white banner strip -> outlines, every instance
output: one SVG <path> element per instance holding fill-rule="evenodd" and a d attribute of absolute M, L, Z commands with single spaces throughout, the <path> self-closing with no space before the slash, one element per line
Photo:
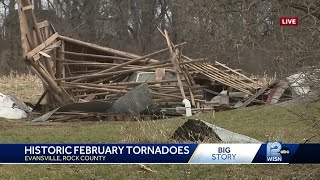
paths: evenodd
<path fill-rule="evenodd" d="M 259 149 L 261 146 L 261 144 L 199 144 L 193 155 L 189 161 L 189 163 L 202 164 L 228 164 L 232 163 L 237 164 L 248 164 L 252 162 Z"/>

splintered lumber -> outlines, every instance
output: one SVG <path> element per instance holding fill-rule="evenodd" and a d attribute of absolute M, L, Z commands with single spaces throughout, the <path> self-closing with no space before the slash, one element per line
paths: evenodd
<path fill-rule="evenodd" d="M 47 53 L 55 49 L 56 48 L 60 48 L 62 44 L 62 41 L 60 40 L 58 41 L 57 41 L 51 45 L 46 47 L 46 48 L 42 51 Z"/>
<path fill-rule="evenodd" d="M 175 72 L 178 80 L 178 84 L 182 95 L 184 98 L 185 100 L 185 93 L 182 84 L 180 74 L 181 71 L 187 81 L 190 94 L 191 102 L 194 107 L 195 105 L 195 101 L 191 87 L 191 81 L 193 84 L 194 80 L 193 81 L 188 78 L 190 78 L 188 72 L 184 71 L 181 70 L 179 59 L 181 59 L 181 54 L 180 54 L 178 49 L 175 49 L 174 51 L 175 46 L 174 45 L 171 41 L 169 37 L 168 33 L 165 29 L 164 32 L 158 27 L 157 26 L 158 31 L 163 35 L 166 40 L 166 41 L 171 53 L 171 56 L 176 56 L 174 60 L 172 57 L 172 63 L 174 67 Z"/>
<path fill-rule="evenodd" d="M 36 33 L 37 41 L 38 39 L 39 44 L 42 44 L 44 41 L 39 28 L 38 25 L 34 11 L 31 11 L 31 15 L 33 24 L 33 28 Z M 54 74 L 49 59 L 45 58 L 44 57 L 46 67 L 51 77 L 54 77 Z M 26 1 L 30 4 L 28 5 L 32 5 L 29 0 L 28 1 Z M 36 44 L 38 43 L 36 42 L 35 42 Z"/>
<path fill-rule="evenodd" d="M 190 94 L 191 102 L 193 106 L 196 106 L 196 103 L 194 99 L 193 91 L 191 87 L 196 84 L 192 77 L 191 76 L 188 71 L 184 66 L 184 65 L 179 64 L 178 66 L 180 70 L 185 78 L 188 85 L 189 92 Z M 180 56 L 179 59 L 181 58 Z M 178 61 L 177 63 L 179 63 Z M 180 55 L 181 57 L 181 54 Z"/>
<path fill-rule="evenodd" d="M 100 87 L 95 87 L 84 85 L 79 85 L 73 84 L 75 85 L 66 85 L 69 86 L 80 88 L 99 91 L 104 91 L 118 93 L 125 93 L 129 91 L 125 90 L 119 90 L 106 88 Z"/>
<path fill-rule="evenodd" d="M 60 34 L 59 39 L 60 39 L 66 42 L 68 42 L 80 45 L 86 47 L 94 49 L 100 51 L 115 55 L 123 57 L 131 58 L 136 59 L 136 58 L 140 58 L 140 56 L 126 52 L 121 51 L 110 48 L 104 47 L 94 44 L 78 40 L 64 36 L 61 36 Z M 158 60 L 150 59 L 149 62 L 156 63 L 154 62 L 159 62 Z"/>
<path fill-rule="evenodd" d="M 22 0 L 17 0 L 18 8 L 20 25 L 21 37 L 22 48 L 23 52 L 23 56 L 27 56 L 25 55 L 35 46 L 31 40 L 31 34 L 29 29 L 28 26 L 27 20 L 24 12 L 23 9 L 24 6 L 23 5 Z"/>
<path fill-rule="evenodd" d="M 110 83 L 107 85 L 114 86 L 120 86 L 124 85 L 131 86 L 136 86 L 141 84 L 142 83 L 147 83 L 149 85 L 160 84 L 165 83 L 163 84 L 168 83 L 170 83 L 177 82 L 177 80 L 164 80 L 160 81 L 154 81 L 138 82 L 124 82 Z"/>
<path fill-rule="evenodd" d="M 180 104 L 183 99 L 190 99 L 193 106 L 198 108 L 206 102 L 204 99 L 204 90 L 207 89 L 213 90 L 221 87 L 237 91 L 243 92 L 250 95 L 262 86 L 259 82 L 242 74 L 236 70 L 218 62 L 210 63 L 209 59 L 197 59 L 193 60 L 182 54 L 182 47 L 183 43 L 175 45 L 171 42 L 168 32 L 158 29 L 165 39 L 167 48 L 141 56 L 126 52 L 106 47 L 59 35 L 50 22 L 46 21 L 38 23 L 29 0 L 17 0 L 20 24 L 23 55 L 27 64 L 32 68 L 42 81 L 46 92 L 47 104 L 56 107 L 73 102 L 94 101 L 104 101 L 109 103 L 113 103 L 140 84 L 147 83 L 150 94 L 153 101 L 161 105 L 175 105 Z M 74 118 L 83 119 L 89 118 L 94 118 L 94 114 L 74 112 L 69 114 L 57 113 L 52 120 L 61 121 L 70 121 Z M 154 56 L 165 52 L 170 54 L 170 59 L 163 59 L 163 61 L 152 59 Z M 251 97 L 249 104 L 259 95 L 256 94 Z M 239 100 L 243 102 L 245 97 Z M 136 81 L 146 81 L 144 82 L 134 82 Z"/>
<path fill-rule="evenodd" d="M 219 80 L 218 78 L 220 78 L 222 83 L 226 83 L 227 82 L 235 88 L 242 91 L 247 89 L 251 89 L 252 87 L 247 85 L 247 84 L 242 82 L 237 79 L 232 77 L 227 74 L 224 73 L 210 65 L 206 64 L 207 65 L 197 65 L 198 67 L 208 71 L 205 73 L 213 75 Z"/>
<path fill-rule="evenodd" d="M 35 62 L 31 60 L 29 60 L 29 62 L 35 69 L 39 74 L 45 81 L 51 88 L 52 86 L 52 90 L 54 90 L 57 94 L 61 93 L 61 90 L 57 85 L 52 79 L 52 78 L 49 77 L 48 73 L 47 73 L 42 69 L 41 69 L 39 65 Z"/>
<path fill-rule="evenodd" d="M 223 64 L 216 61 L 215 61 L 214 65 L 205 62 L 203 63 L 196 63 L 191 59 L 186 56 L 182 55 L 184 56 L 182 57 L 188 61 L 185 61 L 186 65 L 191 64 L 192 61 L 195 66 L 201 66 L 207 68 L 207 69 L 211 69 L 210 72 L 214 71 L 220 74 L 224 77 L 226 77 L 223 79 L 228 79 L 232 81 L 237 81 L 237 84 L 244 86 L 245 89 L 254 90 L 255 90 L 261 86 L 257 83 L 257 82 L 238 72 L 240 70 L 234 70 L 227 66 Z M 217 69 L 219 68 L 217 67 L 222 67 L 224 69 Z M 247 81 L 251 83 L 246 83 L 243 81 Z M 213 66 L 218 66 L 216 67 Z"/>
<path fill-rule="evenodd" d="M 45 21 L 38 23 L 37 24 L 38 28 L 40 29 L 45 27 L 49 27 L 50 25 L 50 24 L 46 19 Z M 32 7 L 32 6 L 31 5 L 31 7 Z"/>
<path fill-rule="evenodd" d="M 209 62 L 209 59 L 204 58 L 204 59 L 191 60 L 191 61 L 178 62 L 180 66 L 181 65 L 189 64 L 202 63 Z M 184 56 L 182 55 L 182 57 L 186 57 Z"/>
<path fill-rule="evenodd" d="M 61 42 L 60 52 L 57 54 L 58 58 L 55 62 L 56 62 L 56 79 L 63 78 L 64 76 L 64 66 L 62 62 L 64 61 L 65 57 L 63 53 L 65 49 L 65 45 L 64 42 Z M 57 81 L 58 85 L 61 85 L 61 81 Z"/>
<path fill-rule="evenodd" d="M 29 10 L 33 8 L 33 6 L 31 5 L 30 5 L 23 7 L 22 10 L 23 11 Z"/>
<path fill-rule="evenodd" d="M 28 53 L 27 52 L 26 58 L 29 59 L 30 59 L 35 55 L 44 49 L 49 45 L 54 42 L 57 38 L 58 37 L 58 33 L 57 32 L 55 33 L 49 38 L 42 43 L 38 46 Z"/>
<path fill-rule="evenodd" d="M 233 82 L 237 84 L 245 89 L 254 89 L 254 87 L 250 85 L 252 84 L 245 83 L 241 81 L 236 78 L 232 77 L 231 75 L 227 74 L 220 70 L 209 64 L 205 64 L 200 66 L 207 68 L 208 70 L 212 70 L 209 72 L 217 72 L 217 74 L 221 75 L 223 77 L 228 80 Z"/>
<path fill-rule="evenodd" d="M 127 88 L 127 86 L 111 86 L 108 84 L 102 84 L 86 83 L 80 83 L 66 82 L 62 82 L 62 85 L 67 86 L 75 86 L 79 85 L 82 86 L 80 85 L 95 87 L 107 88 L 118 89 L 122 90 L 123 89 Z"/>
<path fill-rule="evenodd" d="M 99 55 L 93 54 L 81 53 L 66 51 L 64 51 L 65 54 L 70 55 L 78 56 L 83 57 L 89 57 L 103 59 L 121 60 L 126 61 L 130 61 L 133 59 L 131 58 L 126 58 L 113 56 Z"/>
<path fill-rule="evenodd" d="M 90 67 L 103 69 L 113 67 L 118 65 L 114 63 L 107 63 L 91 62 L 71 62 L 67 60 L 65 60 L 63 64 L 70 66 L 83 67 L 81 66 L 86 67 Z M 130 69 L 139 68 L 142 66 L 129 65 L 121 68 L 124 69 Z M 97 72 L 93 74 L 99 73 L 102 71 L 96 70 Z M 86 73 L 90 73 L 89 71 Z"/>
<path fill-rule="evenodd" d="M 73 80 L 83 78 L 92 78 L 103 77 L 107 76 L 120 74 L 133 72 L 137 71 L 141 71 L 155 68 L 166 67 L 170 65 L 171 64 L 161 64 L 161 65 L 142 67 L 141 68 L 125 70 L 112 72 L 104 73 L 98 73 L 85 75 L 72 77 L 68 77 L 59 79 L 56 80 Z"/>
<path fill-rule="evenodd" d="M 231 72 L 232 72 L 242 77 L 250 82 L 254 83 L 252 84 L 258 84 L 256 83 L 258 82 L 254 81 L 246 76 L 228 67 L 223 64 L 219 63 L 220 62 L 215 61 L 215 65 L 216 64 L 222 67 L 223 67 Z"/>
<path fill-rule="evenodd" d="M 208 73 L 207 71 L 200 67 L 192 65 L 193 64 L 189 64 L 188 66 L 200 72 L 204 75 L 208 77 L 216 80 L 222 83 L 235 88 L 236 89 L 240 91 L 248 94 L 252 94 L 251 92 L 245 89 L 244 89 L 233 83 L 228 80 L 225 80 L 224 77 L 218 75 L 214 72 Z"/>
<path fill-rule="evenodd" d="M 239 108 L 243 108 L 247 106 L 252 102 L 258 97 L 262 94 L 270 87 L 276 83 L 278 82 L 276 81 L 275 81 L 271 82 L 272 83 L 266 85 L 263 87 L 253 95 L 248 98 Z"/>
<path fill-rule="evenodd" d="M 95 74 L 101 72 L 101 69 L 104 69 L 113 67 L 118 65 L 119 64 L 111 63 L 107 63 L 88 61 L 79 61 L 75 60 L 65 59 L 63 61 L 55 58 L 56 61 L 62 61 L 64 65 L 71 66 L 80 67 L 95 68 L 95 70 L 74 71 L 73 70 L 72 74 L 80 74 L 78 73 L 85 74 Z M 125 70 L 137 68 L 141 68 L 143 66 L 139 65 L 128 65 L 120 69 Z M 164 68 L 166 72 L 176 72 L 170 67 L 166 67 L 168 68 Z M 156 71 L 157 68 L 152 69 L 146 70 L 147 71 L 152 71 L 152 72 Z M 165 62 L 161 63 L 157 63 L 158 65 L 165 64 Z M 152 65 L 156 65 L 155 63 L 153 64 L 149 64 Z"/>
<path fill-rule="evenodd" d="M 114 67 L 104 70 L 99 72 L 99 74 L 111 72 L 116 70 L 122 67 L 136 63 L 144 59 L 149 58 L 160 53 L 164 52 L 168 50 L 168 48 L 164 49 L 163 49 L 152 53 L 135 59 L 118 65 Z M 76 80 L 76 82 L 80 82 L 84 80 L 88 80 L 86 79 L 81 79 L 83 78 Z M 178 45 L 177 46 L 177 47 L 183 44 L 185 43 L 183 43 Z"/>
<path fill-rule="evenodd" d="M 183 87 L 181 78 L 180 76 L 178 67 L 177 62 L 177 52 L 179 51 L 174 51 L 176 52 L 172 52 L 172 63 L 174 67 L 174 69 L 176 73 L 177 78 L 179 87 L 181 92 L 181 94 L 183 98 L 183 99 L 187 99 L 186 98 L 185 92 Z"/>
<path fill-rule="evenodd" d="M 37 21 L 35 15 L 33 11 L 31 11 L 31 15 L 33 24 L 33 27 L 36 33 L 37 38 L 40 43 L 40 45 L 43 41 L 43 37 L 41 35 L 40 29 L 39 29 Z M 31 3 L 30 2 L 29 0 L 27 2 Z"/>
<path fill-rule="evenodd" d="M 179 51 L 177 49 L 173 49 L 176 47 L 174 46 L 173 46 L 168 34 L 166 30 L 165 29 L 164 34 L 165 38 L 167 42 L 167 44 L 171 54 L 171 61 L 177 77 L 178 83 L 183 99 L 186 99 L 185 91 L 184 90 L 181 79 L 179 71 L 178 59 Z M 160 28 L 159 31 L 161 32 Z"/>

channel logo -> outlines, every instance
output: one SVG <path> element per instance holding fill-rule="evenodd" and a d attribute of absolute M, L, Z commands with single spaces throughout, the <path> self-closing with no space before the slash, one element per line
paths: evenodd
<path fill-rule="evenodd" d="M 267 144 L 266 157 L 266 161 L 269 162 L 282 162 L 282 156 L 284 155 L 288 155 L 289 153 L 289 149 L 281 146 L 283 145 L 279 142 L 268 142 Z"/>

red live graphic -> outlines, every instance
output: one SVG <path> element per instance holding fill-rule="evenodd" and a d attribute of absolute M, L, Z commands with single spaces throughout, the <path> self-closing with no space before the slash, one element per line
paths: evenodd
<path fill-rule="evenodd" d="M 298 26 L 299 24 L 299 19 L 297 18 L 284 17 L 280 17 L 280 26 Z"/>

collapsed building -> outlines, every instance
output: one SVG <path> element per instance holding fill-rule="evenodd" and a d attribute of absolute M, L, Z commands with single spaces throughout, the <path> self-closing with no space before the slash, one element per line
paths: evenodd
<path fill-rule="evenodd" d="M 49 21 L 38 22 L 33 11 L 33 7 L 29 0 L 17 0 L 20 24 L 23 55 L 25 61 L 43 82 L 44 92 L 36 106 L 45 99 L 46 106 L 56 110 L 52 113 L 59 113 L 58 107 L 74 107 L 80 105 L 73 105 L 80 103 L 89 105 L 81 108 L 64 108 L 69 113 L 65 113 L 60 109 L 60 115 L 74 115 L 78 118 L 84 115 L 88 116 L 92 111 L 84 113 L 86 108 L 94 109 L 98 107 L 105 106 L 97 112 L 101 116 L 112 113 L 141 113 L 143 109 L 139 103 L 127 103 L 130 101 L 153 102 L 144 104 L 147 109 L 151 103 L 157 105 L 161 112 L 179 111 L 178 107 L 185 103 L 185 108 L 179 109 L 191 108 L 191 112 L 200 111 L 226 109 L 245 107 L 251 104 L 276 104 L 284 92 L 287 85 L 273 79 L 266 79 L 249 77 L 237 69 L 233 69 L 224 64 L 206 59 L 192 59 L 182 54 L 181 48 L 185 43 L 175 45 L 171 42 L 168 32 L 158 29 L 167 44 L 167 48 L 142 56 L 86 42 L 61 35 L 56 31 Z M 155 56 L 162 53 L 170 53 L 170 60 L 162 60 L 154 59 Z M 145 94 L 141 94 L 136 88 L 144 83 L 148 89 Z M 128 104 L 127 111 L 115 109 L 115 102 L 119 108 Z M 139 111 L 134 111 L 134 106 L 139 106 Z M 125 95 L 133 91 L 129 97 Z M 109 111 L 113 106 L 113 112 Z M 135 95 L 139 97 L 132 99 Z M 268 90 L 273 88 L 273 92 Z"/>

